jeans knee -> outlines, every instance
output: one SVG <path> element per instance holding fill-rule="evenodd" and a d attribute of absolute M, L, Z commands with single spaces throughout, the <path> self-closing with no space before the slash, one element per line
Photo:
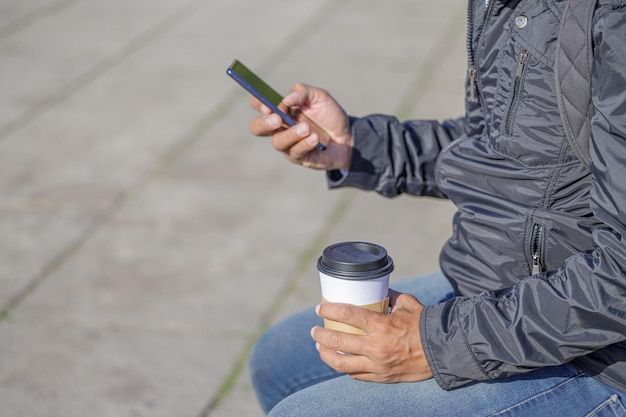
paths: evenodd
<path fill-rule="evenodd" d="M 315 315 L 312 308 L 292 316 L 273 326 L 259 338 L 249 352 L 248 362 L 251 381 L 259 402 L 266 413 L 276 404 L 299 388 L 309 384 L 311 380 L 317 380 L 321 371 L 324 375 L 328 372 L 320 359 L 314 343 L 310 336 L 310 330 L 313 326 L 322 324 L 321 319 Z"/>

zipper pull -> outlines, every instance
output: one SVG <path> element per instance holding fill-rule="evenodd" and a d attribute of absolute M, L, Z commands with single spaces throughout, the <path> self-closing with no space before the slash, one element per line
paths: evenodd
<path fill-rule="evenodd" d="M 532 263 L 533 261 L 532 270 L 532 274 L 534 275 L 542 272 L 542 267 L 539 253 L 535 252 L 532 257 Z"/>
<path fill-rule="evenodd" d="M 520 55 L 520 57 L 517 68 L 516 73 L 516 78 L 520 78 L 522 74 L 524 67 L 528 57 L 528 53 L 525 49 Z"/>
<path fill-rule="evenodd" d="M 477 72 L 475 68 L 471 67 L 469 70 L 469 92 L 470 96 L 469 97 L 472 102 L 476 100 L 476 88 L 477 90 L 476 82 Z"/>
<path fill-rule="evenodd" d="M 541 263 L 541 259 L 542 245 L 541 245 L 543 230 L 543 226 L 539 224 L 534 224 L 533 226 L 531 246 L 532 260 L 532 274 L 534 275 L 543 272 L 543 267 Z"/>

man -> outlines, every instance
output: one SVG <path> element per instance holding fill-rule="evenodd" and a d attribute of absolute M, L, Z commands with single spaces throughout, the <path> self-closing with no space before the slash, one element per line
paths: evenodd
<path fill-rule="evenodd" d="M 287 107 L 296 107 L 325 127 L 333 137 L 323 152 L 315 147 L 320 139 L 306 121 L 285 130 L 279 117 L 253 99 L 252 104 L 263 114 L 250 122 L 253 135 L 272 136 L 272 145 L 294 163 L 327 171 L 330 187 L 353 186 L 391 196 L 401 193 L 448 198 L 457 206 L 453 234 L 440 253 L 441 273 L 401 283 L 391 294 L 392 313 L 383 316 L 354 306 L 326 303 L 281 322 L 262 337 L 251 354 L 250 369 L 259 401 L 270 415 L 343 416 L 484 416 L 488 415 L 541 416 L 626 415 L 626 283 L 626 6 L 623 0 L 599 0 L 593 22 L 594 55 L 591 78 L 592 114 L 589 168 L 569 145 L 559 111 L 554 65 L 564 0 L 470 1 L 468 39 L 469 66 L 465 117 L 440 123 L 418 120 L 402 123 L 390 116 L 349 117 L 326 91 L 298 83 L 282 103 Z M 320 316 L 364 329 L 365 336 L 351 335 L 322 328 Z"/>

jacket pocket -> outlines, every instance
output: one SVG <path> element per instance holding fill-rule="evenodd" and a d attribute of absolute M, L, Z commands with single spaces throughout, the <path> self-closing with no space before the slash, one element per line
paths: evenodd
<path fill-rule="evenodd" d="M 519 103 L 520 97 L 522 90 L 524 72 L 529 55 L 527 50 L 523 50 L 519 56 L 512 89 L 511 98 L 507 113 L 504 122 L 504 134 L 509 136 L 511 135 L 515 117 L 516 110 Z"/>
<path fill-rule="evenodd" d="M 543 239 L 544 229 L 542 225 L 535 223 L 532 227 L 531 243 L 530 247 L 530 251 L 532 259 L 531 264 L 531 273 L 534 275 L 543 272 Z"/>

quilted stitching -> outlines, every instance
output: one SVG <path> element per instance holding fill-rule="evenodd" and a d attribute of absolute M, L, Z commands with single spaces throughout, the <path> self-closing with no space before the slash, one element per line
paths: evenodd
<path fill-rule="evenodd" d="M 579 159 L 589 168 L 589 144 L 593 107 L 591 101 L 590 83 L 591 79 L 591 24 L 596 1 L 582 0 L 570 0 L 564 11 L 560 33 L 556 64 L 556 83 L 559 107 L 568 139 Z"/>

